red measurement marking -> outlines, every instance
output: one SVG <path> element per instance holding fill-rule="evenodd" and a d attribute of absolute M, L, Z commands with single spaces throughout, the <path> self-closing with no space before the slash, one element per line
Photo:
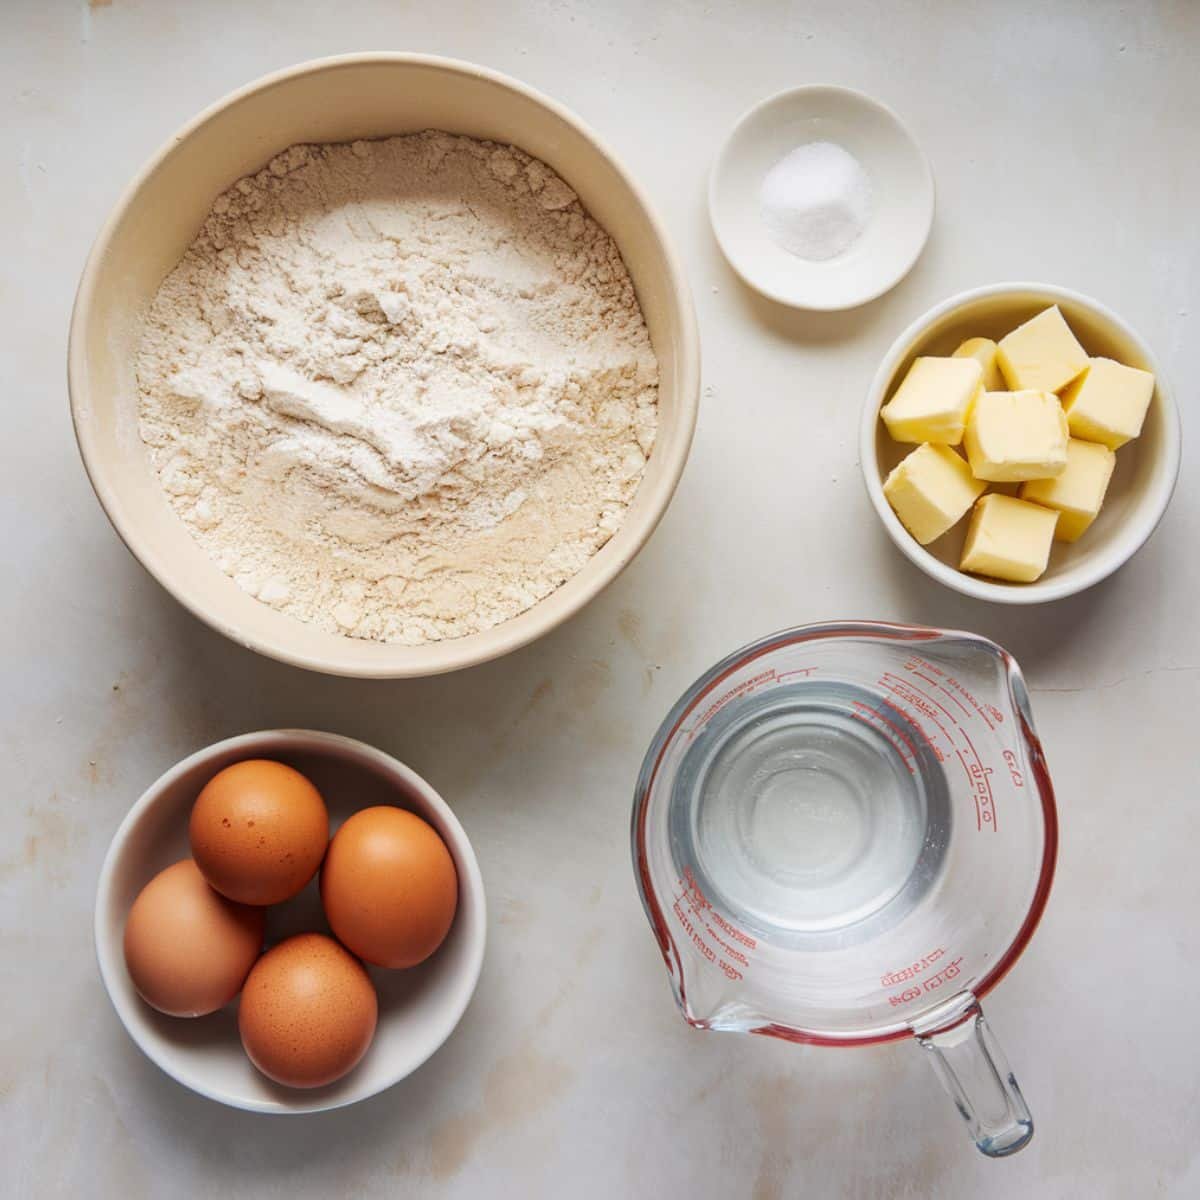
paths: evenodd
<path fill-rule="evenodd" d="M 985 710 L 972 693 L 953 677 L 949 677 L 948 681 L 951 687 L 962 694 L 970 704 L 974 711 L 984 722 L 991 731 L 995 729 Z"/>
<path fill-rule="evenodd" d="M 917 698 L 898 689 L 888 689 L 897 701 L 896 707 L 903 713 L 911 718 L 914 726 L 925 742 L 938 756 L 940 762 L 940 751 L 935 745 L 930 735 L 922 722 L 921 718 L 936 722 L 936 717 L 921 706 Z"/>
<path fill-rule="evenodd" d="M 741 980 L 744 976 L 741 969 L 750 967 L 749 953 L 757 948 L 756 940 L 734 926 L 714 910 L 696 882 L 690 869 L 685 868 L 683 877 L 677 881 L 681 891 L 675 896 L 672 910 L 676 918 L 702 957 L 722 971 L 731 980 Z"/>
<path fill-rule="evenodd" d="M 723 693 L 701 713 L 687 733 L 686 740 L 689 744 L 706 727 L 707 723 L 731 701 L 749 694 L 761 685 L 777 682 L 776 672 L 771 668 L 744 681 Z"/>
<path fill-rule="evenodd" d="M 732 700 L 748 694 L 763 684 L 776 682 L 776 671 L 771 668 L 743 681 L 720 696 L 701 714 L 693 727 L 693 733 L 706 725 L 708 721 Z"/>
<path fill-rule="evenodd" d="M 1015 753 L 1009 749 L 1003 749 L 1003 758 L 1009 770 L 1011 781 L 1014 787 L 1020 789 L 1025 787 L 1023 775 L 1019 767 L 1019 761 Z"/>
<path fill-rule="evenodd" d="M 935 975 L 923 981 L 921 985 L 923 991 L 927 993 L 938 989 L 961 974 L 961 965 L 963 958 L 959 957 L 949 963 Z"/>
<path fill-rule="evenodd" d="M 963 958 L 961 955 L 945 965 L 933 975 L 917 983 L 913 983 L 900 992 L 888 997 L 889 1003 L 894 1008 L 922 998 L 935 991 L 956 978 L 961 974 Z M 936 959 L 940 960 L 944 955 L 944 951 L 940 949 L 921 961 L 927 965 Z"/>
<path fill-rule="evenodd" d="M 977 761 L 981 761 L 979 754 L 971 739 L 969 734 L 965 728 L 962 732 L 963 737 L 972 752 L 975 756 Z"/>
<path fill-rule="evenodd" d="M 967 773 L 977 811 L 977 821 L 990 826 L 993 832 L 996 830 L 995 805 L 990 785 L 989 777 L 993 769 L 986 766 L 976 757 L 975 763 L 969 763 L 960 749 L 959 756 Z"/>
<path fill-rule="evenodd" d="M 930 966 L 943 957 L 945 952 L 943 947 L 936 947 L 923 957 L 915 962 L 884 974 L 880 981 L 881 986 L 888 987 L 905 982 L 924 972 Z"/>
<path fill-rule="evenodd" d="M 904 680 L 886 674 L 877 682 L 879 686 L 897 698 L 899 702 L 898 707 L 913 719 L 914 724 L 938 762 L 943 762 L 945 757 L 941 749 L 929 734 L 919 717 L 923 717 L 933 722 L 945 736 L 945 731 L 920 690 L 913 687 Z M 895 684 L 888 683 L 889 678 L 897 679 Z M 916 711 L 911 713 L 910 708 Z"/>
<path fill-rule="evenodd" d="M 992 768 L 984 767 L 982 760 L 967 731 L 963 729 L 962 734 L 974 755 L 982 773 L 980 781 L 988 802 L 991 812 L 991 822 L 994 830 L 998 830 L 998 823 L 994 795 L 991 788 L 989 776 Z"/>
<path fill-rule="evenodd" d="M 930 718 L 937 726 L 939 730 L 949 745 L 953 746 L 953 739 L 949 731 L 935 718 Z M 944 761 L 944 756 L 939 755 L 939 761 Z"/>
<path fill-rule="evenodd" d="M 781 682 L 786 679 L 796 676 L 802 676 L 807 677 L 816 672 L 818 668 L 811 667 L 798 669 L 782 673 L 777 676 L 777 681 Z"/>
<path fill-rule="evenodd" d="M 890 673 L 885 673 L 884 679 L 894 679 L 908 687 L 914 692 L 942 711 L 954 724 L 958 724 L 957 719 L 944 705 L 933 696 L 911 684 Z M 924 680 L 936 688 L 938 685 L 931 680 Z M 916 672 L 912 673 L 919 678 L 925 679 L 925 677 Z"/>
<path fill-rule="evenodd" d="M 966 707 L 954 692 L 942 685 L 938 683 L 939 690 L 943 691 L 946 695 L 950 697 L 969 718 L 972 715 L 970 710 Z"/>
<path fill-rule="evenodd" d="M 920 689 L 908 684 L 902 680 L 897 681 L 917 696 L 922 698 L 941 709 L 952 722 L 957 725 L 955 718 L 937 702 L 935 698 L 929 696 Z M 936 716 L 919 709 L 921 713 L 933 722 L 946 740 L 948 745 L 953 748 L 954 744 L 954 735 L 939 721 Z M 884 679 L 880 681 L 881 685 L 903 699 L 903 694 L 895 689 L 888 686 L 885 680 L 889 677 L 886 673 Z M 943 757 L 939 756 L 939 761 L 944 761 Z"/>
<path fill-rule="evenodd" d="M 872 716 L 892 730 L 907 748 L 912 759 L 911 763 L 902 757 L 911 774 L 916 775 L 916 751 L 906 734 L 875 709 L 859 701 L 853 701 L 854 714 L 857 718 L 872 727 Z"/>
<path fill-rule="evenodd" d="M 972 789 L 972 794 L 975 804 L 977 819 L 977 830 L 982 831 L 982 815 L 977 794 L 975 794 L 974 783 L 970 767 L 961 750 L 955 750 L 958 756 L 966 774 Z"/>
<path fill-rule="evenodd" d="M 976 809 L 977 829 L 981 831 L 985 824 L 998 831 L 997 807 L 990 779 L 992 768 L 985 765 L 967 730 L 941 702 L 911 682 L 886 671 L 878 682 L 881 687 L 917 710 L 910 714 L 941 762 L 943 757 L 934 745 L 918 716 L 933 722 L 958 756 L 967 777 Z M 960 733 L 974 759 L 974 764 L 970 763 L 962 750 L 955 746 L 955 739 L 931 711 L 933 707 L 946 714 Z M 960 690 L 972 703 L 990 729 L 994 728 L 973 697 L 954 678 L 948 678 L 949 685 Z M 972 715 L 955 693 L 938 682 L 935 687 L 958 705 L 967 716 Z M 1020 774 L 1006 750 L 1005 761 L 1016 786 L 1024 786 Z M 911 660 L 904 665 L 911 675 L 926 678 L 914 670 Z"/>
<path fill-rule="evenodd" d="M 957 719 L 934 697 L 912 684 L 886 672 L 879 684 L 902 699 L 907 699 L 901 688 L 933 708 L 940 710 L 953 724 L 957 725 Z M 945 738 L 950 746 L 954 746 L 954 738 L 933 712 L 928 711 L 909 699 L 923 716 L 932 721 Z M 940 752 L 934 747 L 940 761 L 945 760 Z M 896 687 L 887 682 L 890 678 L 896 680 Z"/>
<path fill-rule="evenodd" d="M 913 654 L 904 664 L 904 669 L 914 671 L 919 667 L 929 675 L 940 678 L 944 677 L 944 673 L 941 669 L 931 662 Z"/>

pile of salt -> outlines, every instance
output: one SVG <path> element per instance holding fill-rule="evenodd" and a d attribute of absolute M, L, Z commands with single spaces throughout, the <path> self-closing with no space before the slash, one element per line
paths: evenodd
<path fill-rule="evenodd" d="M 871 182 L 858 160 L 841 146 L 827 141 L 817 141 L 798 146 L 778 162 L 764 177 L 760 193 L 760 210 L 764 224 L 776 242 L 792 254 L 811 261 L 824 261 L 840 255 L 860 237 L 871 215 Z"/>

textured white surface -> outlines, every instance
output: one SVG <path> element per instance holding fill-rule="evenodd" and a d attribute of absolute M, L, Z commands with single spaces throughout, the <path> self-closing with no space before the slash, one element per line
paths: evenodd
<path fill-rule="evenodd" d="M 5 5 L 0 53 L 5 268 L 0 279 L 0 398 L 6 430 L 0 501 L 5 566 L 0 634 L 6 818 L 0 831 L 1 1153 L 5 1194 L 145 1197 L 165 1194 L 539 1196 L 864 1197 L 1189 1197 L 1200 1191 L 1195 1125 L 1200 1056 L 1185 1028 L 1198 984 L 1194 713 L 1200 689 L 1200 495 L 1194 477 L 1199 165 L 1192 149 L 1200 115 L 1200 9 L 1187 4 L 1015 3 L 604 4 L 324 3 L 14 2 Z M 63 368 L 70 297 L 91 238 L 125 181 L 156 145 L 205 103 L 267 70 L 320 54 L 369 47 L 452 53 L 513 73 L 564 101 L 612 142 L 660 206 L 689 264 L 704 339 L 706 388 L 694 455 L 666 522 L 634 566 L 577 620 L 509 659 L 431 682 L 373 684 L 315 677 L 255 657 L 202 628 L 159 590 L 121 548 L 91 496 L 70 437 Z M 879 616 L 964 626 L 997 638 L 1024 664 L 1060 797 L 1062 845 L 1056 890 L 1033 945 L 987 1006 L 1039 1122 L 1033 1146 L 1007 1163 L 980 1159 L 913 1046 L 838 1052 L 690 1032 L 678 1017 L 633 888 L 626 841 L 630 791 L 644 745 L 677 692 L 721 653 L 774 627 L 832 616 Z M 494 921 L 480 989 L 455 1037 L 408 1083 L 351 1110 L 307 1119 L 246 1118 L 182 1091 L 133 1049 L 102 993 L 89 944 L 93 890 L 105 846 L 123 811 L 161 770 L 197 746 L 244 729 L 293 724 L 329 728 L 375 742 L 421 771 L 456 808 L 479 852 Z M 1126 316 L 1162 355 L 1184 408 L 1184 473 L 1172 509 L 1150 545 L 1115 577 L 1077 599 L 1030 611 L 1001 609 L 945 592 L 893 549 L 867 503 L 854 459 L 859 404 L 880 357 L 905 322 L 951 291 L 1001 278 L 1042 278 L 1091 293 Z M 811 317 L 776 308 L 742 288 L 722 261 L 705 222 L 705 168 L 732 121 L 761 96 L 815 80 L 857 86 L 894 106 L 919 135 L 938 175 L 939 211 L 927 253 L 895 292 L 859 312 Z"/>

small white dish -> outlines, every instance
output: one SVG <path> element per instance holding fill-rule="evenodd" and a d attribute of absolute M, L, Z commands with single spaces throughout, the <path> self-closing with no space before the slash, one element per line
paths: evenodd
<path fill-rule="evenodd" d="M 979 599 L 1008 604 L 1032 604 L 1061 599 L 1082 592 L 1123 566 L 1151 536 L 1168 506 L 1179 473 L 1182 441 L 1179 414 L 1158 360 L 1143 339 L 1115 313 L 1087 296 L 1052 285 L 1018 282 L 979 287 L 951 297 L 918 318 L 897 338 L 881 363 L 866 397 L 860 425 L 860 461 L 868 494 L 889 536 L 906 557 L 931 577 L 961 593 Z M 957 568 L 968 522 L 966 518 L 932 544 L 922 547 L 905 529 L 883 495 L 883 481 L 892 468 L 913 448 L 893 442 L 878 415 L 881 407 L 917 355 L 949 355 L 963 341 L 972 336 L 1001 337 L 1043 309 L 1056 303 L 1086 351 L 1152 372 L 1157 383 L 1141 436 L 1118 450 L 1116 465 L 1100 515 L 1076 543 L 1054 543 L 1047 572 L 1033 583 L 1008 583 L 968 575 Z"/>
<path fill-rule="evenodd" d="M 798 308 L 829 311 L 857 307 L 887 292 L 909 272 L 927 241 L 934 212 L 934 182 L 929 163 L 911 133 L 891 110 L 860 92 L 840 87 L 816 85 L 784 91 L 762 102 L 740 119 L 717 157 L 709 180 L 709 210 L 715 236 L 730 265 L 747 284 L 775 301 Z M 839 256 L 822 261 L 808 261 L 785 250 L 772 237 L 761 218 L 759 196 L 763 178 L 772 167 L 797 146 L 816 141 L 839 143 L 861 163 L 871 181 L 871 215 L 861 236 Z"/>
<path fill-rule="evenodd" d="M 114 836 L 101 871 L 94 920 L 96 952 L 102 979 L 119 1017 L 134 1042 L 163 1071 L 193 1091 L 236 1109 L 284 1114 L 323 1111 L 351 1104 L 381 1092 L 412 1073 L 441 1046 L 461 1019 L 475 989 L 482 965 L 486 934 L 486 905 L 480 870 L 464 829 L 445 802 L 420 776 L 384 752 L 343 736 L 306 730 L 274 730 L 247 734 L 216 743 L 191 755 L 161 776 L 132 807 Z M 289 1089 L 273 1083 L 254 1068 L 242 1050 L 237 1027 L 236 1001 L 208 1016 L 193 1019 L 175 1018 L 157 1012 L 138 997 L 126 969 L 123 950 L 124 925 L 130 906 L 143 886 L 161 869 L 189 855 L 187 831 L 190 808 L 203 785 L 224 766 L 252 757 L 276 758 L 298 768 L 318 786 L 329 808 L 331 832 L 355 810 L 377 804 L 394 804 L 411 810 L 434 826 L 451 852 L 459 877 L 459 905 L 447 940 L 427 962 L 406 971 L 368 967 L 380 1001 L 375 1039 L 361 1063 L 339 1081 L 319 1089 Z M 299 896 L 267 911 L 267 944 L 309 929 L 327 933 L 316 879 Z"/>

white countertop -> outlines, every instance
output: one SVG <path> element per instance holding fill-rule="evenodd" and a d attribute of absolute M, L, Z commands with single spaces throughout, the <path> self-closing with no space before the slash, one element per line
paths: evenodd
<path fill-rule="evenodd" d="M 8 0 L 3 9 L 0 324 L 3 760 L 0 1148 L 5 1194 L 146 1197 L 170 1194 L 518 1196 L 863 1197 L 1188 1197 L 1200 1194 L 1196 1141 L 1200 1054 L 1186 1028 L 1199 985 L 1195 717 L 1200 694 L 1200 491 L 1196 483 L 1200 157 L 1200 5 L 1135 3 L 655 2 L 296 0 L 200 4 L 169 0 Z M 91 495 L 72 440 L 65 389 L 65 342 L 71 298 L 90 240 L 129 176 L 180 123 L 229 90 L 283 65 L 334 52 L 387 48 L 451 54 L 509 72 L 561 99 L 610 140 L 660 207 L 690 269 L 704 346 L 704 398 L 694 452 L 672 509 L 642 556 L 600 600 L 540 644 L 472 672 L 427 681 L 372 684 L 308 675 L 238 649 L 192 619 L 126 554 Z M 1007 645 L 1025 668 L 1059 796 L 1063 838 L 1055 893 L 1033 945 L 986 1006 L 1032 1106 L 1039 1131 L 1030 1149 L 1004 1163 L 979 1157 L 913 1045 L 838 1051 L 690 1031 L 678 1015 L 634 889 L 626 839 L 632 784 L 645 744 L 676 694 L 721 654 L 774 628 L 823 618 L 871 616 L 971 628 Z M 376 743 L 424 773 L 459 812 L 478 850 L 491 904 L 490 942 L 480 989 L 456 1035 L 416 1076 L 366 1104 L 323 1116 L 273 1120 L 229 1111 L 184 1091 L 137 1053 L 113 1014 L 93 963 L 90 911 L 101 858 L 120 816 L 159 772 L 193 749 L 234 732 L 288 724 L 336 730 Z M 1130 319 L 1162 356 L 1184 411 L 1184 472 L 1171 509 L 1149 547 L 1113 578 L 1077 599 L 1033 610 L 996 608 L 947 593 L 894 550 L 868 507 L 855 459 L 859 404 L 879 356 L 906 322 L 952 291 L 1005 278 L 1044 279 L 1091 293 Z M 721 259 L 708 228 L 703 191 L 709 159 L 738 114 L 770 92 L 808 81 L 857 86 L 897 108 L 924 144 L 938 180 L 938 215 L 926 254 L 895 292 L 858 312 L 814 317 L 778 308 L 744 290 Z"/>

